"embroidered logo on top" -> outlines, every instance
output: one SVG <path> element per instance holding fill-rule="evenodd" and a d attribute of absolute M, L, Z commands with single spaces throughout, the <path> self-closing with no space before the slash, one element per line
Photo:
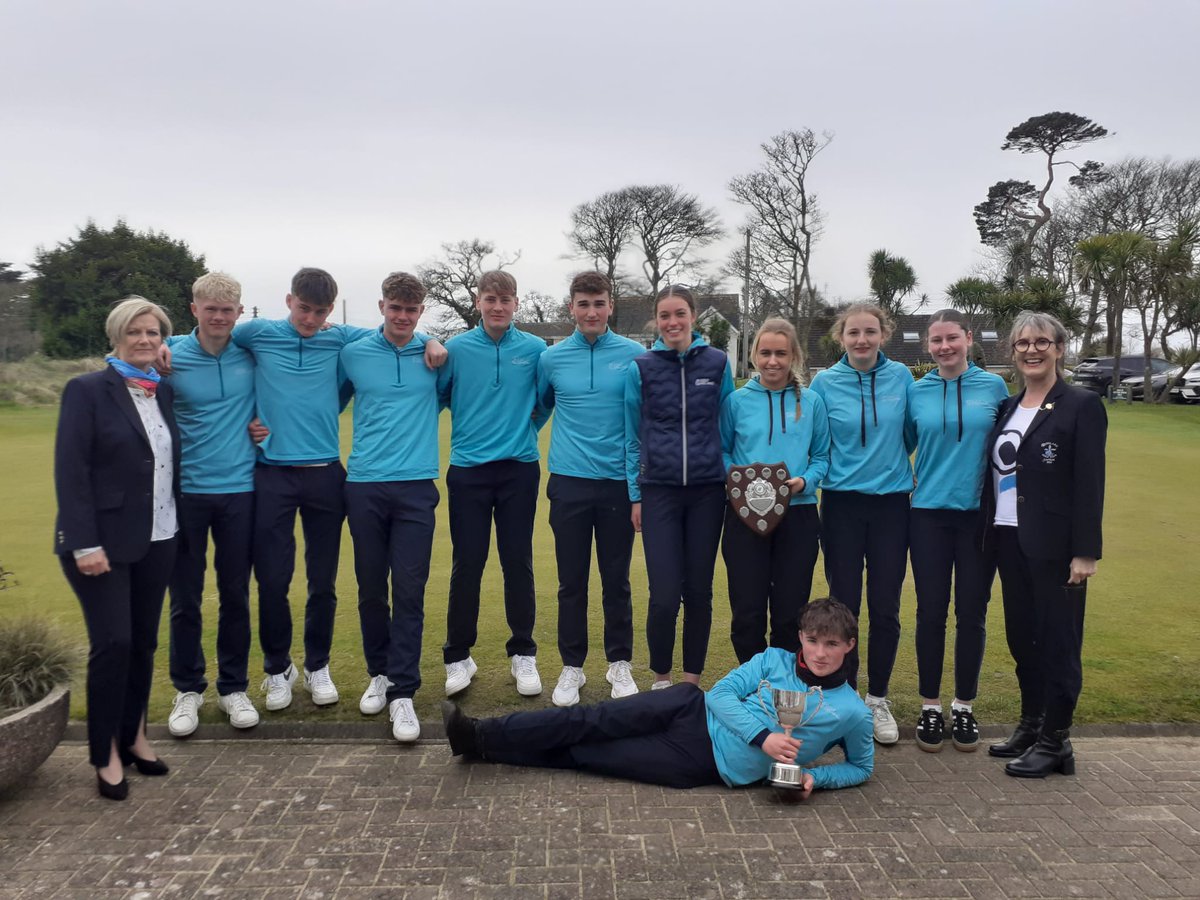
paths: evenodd
<path fill-rule="evenodd" d="M 511 358 L 511 364 L 518 366 L 526 366 L 530 365 L 531 361 L 529 357 L 520 356 Z"/>
<path fill-rule="evenodd" d="M 1058 447 L 1057 443 L 1051 442 L 1043 442 L 1041 445 L 1041 458 L 1043 463 L 1048 464 L 1054 463 L 1058 457 Z"/>
<path fill-rule="evenodd" d="M 611 370 L 618 371 L 626 370 L 628 368 L 629 362 L 625 361 L 626 362 L 615 361 L 617 362 L 610 362 L 607 367 Z"/>
<path fill-rule="evenodd" d="M 695 379 L 694 384 L 696 386 L 712 386 L 716 384 L 713 380 L 706 377 L 703 377 Z"/>

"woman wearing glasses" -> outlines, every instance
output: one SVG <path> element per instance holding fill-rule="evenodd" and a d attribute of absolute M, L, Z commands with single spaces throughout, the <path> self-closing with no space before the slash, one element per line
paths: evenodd
<path fill-rule="evenodd" d="M 1074 757 L 1068 734 L 1082 684 L 1081 651 L 1087 579 L 1094 575 L 1101 552 L 1101 527 L 1105 474 L 1106 415 L 1099 395 L 1068 385 L 1061 379 L 1067 332 L 1054 316 L 1026 311 L 1017 316 L 1010 338 L 1015 365 L 1025 385 L 1021 393 L 1003 403 L 987 443 L 991 472 L 985 477 L 982 505 L 1001 578 L 1007 640 L 1015 665 L 1021 696 L 1021 719 L 1011 738 L 988 749 L 992 756 L 1011 759 L 1005 771 L 1015 777 L 1039 778 L 1055 772 L 1074 773 Z"/>

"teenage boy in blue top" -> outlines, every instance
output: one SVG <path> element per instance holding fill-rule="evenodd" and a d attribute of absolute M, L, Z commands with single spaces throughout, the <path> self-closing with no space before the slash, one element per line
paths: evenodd
<path fill-rule="evenodd" d="M 849 654 L 856 642 L 857 621 L 845 606 L 831 599 L 808 603 L 800 619 L 800 649 L 796 652 L 770 647 L 726 675 L 707 693 L 689 681 L 616 701 L 513 713 L 502 717 L 476 720 L 465 715 L 451 702 L 443 702 L 443 717 L 452 753 L 489 761 L 517 765 L 575 769 L 679 788 L 724 784 L 732 787 L 764 781 L 775 762 L 805 766 L 797 794 L 804 799 L 815 789 L 833 789 L 861 784 L 873 773 L 874 751 L 870 713 L 849 683 Z M 781 732 L 773 707 L 769 688 L 806 692 L 805 717 L 790 737 Z M 843 751 L 844 761 L 809 766 L 836 745 Z"/>
<path fill-rule="evenodd" d="M 558 604 L 558 645 L 564 667 L 551 698 L 556 706 L 569 706 L 579 702 L 579 688 L 587 681 L 582 668 L 588 652 L 587 608 L 593 534 L 601 582 L 604 619 L 604 647 L 613 699 L 638 692 L 631 671 L 633 628 L 629 573 L 634 535 L 624 469 L 624 386 L 629 363 L 644 350 L 640 344 L 615 333 L 607 326 L 614 307 L 609 278 L 597 271 L 577 274 L 571 283 L 569 307 L 577 327 L 570 337 L 543 352 L 538 363 L 538 397 L 541 407 L 555 410 L 548 460 L 550 475 L 547 488 L 559 579 Z"/>
<path fill-rule="evenodd" d="M 438 493 L 434 483 L 439 468 L 437 374 L 424 364 L 425 336 L 414 332 L 424 308 L 425 287 L 411 274 L 395 271 L 384 280 L 379 305 L 384 321 L 380 328 L 341 350 L 342 367 L 354 389 L 353 442 L 345 488 L 347 519 L 352 536 L 364 654 L 371 680 L 359 703 L 362 714 L 373 715 L 388 707 L 394 739 L 407 744 L 421 735 L 412 700 L 421 683 L 419 667 L 422 643 L 424 592 L 429 573 Z M 392 600 L 389 616 L 388 579 L 391 574 Z"/>
<path fill-rule="evenodd" d="M 172 350 L 172 383 L 181 445 L 181 494 L 177 507 L 180 539 L 170 586 L 170 675 L 177 692 L 167 725 L 172 736 L 185 737 L 196 731 L 206 688 L 206 662 L 202 646 L 202 606 L 209 532 L 212 536 L 218 597 L 217 676 L 218 705 L 236 729 L 256 726 L 260 716 L 247 695 L 249 647 L 251 638 L 249 592 L 253 532 L 255 449 L 245 426 L 255 415 L 254 357 L 229 339 L 242 310 L 240 284 L 227 274 L 214 272 L 203 275 L 193 285 L 191 310 L 198 323 L 192 333 L 168 339 Z"/>
<path fill-rule="evenodd" d="M 290 705 L 297 672 L 291 661 L 292 619 L 288 593 L 295 565 L 294 519 L 299 511 L 304 535 L 308 589 L 304 633 L 304 685 L 317 705 L 335 704 L 339 697 L 328 668 L 336 601 L 335 587 L 343 519 L 345 471 L 340 461 L 338 423 L 340 408 L 339 352 L 351 341 L 373 334 L 373 329 L 326 324 L 337 298 L 337 284 L 327 271 L 305 267 L 296 272 L 286 299 L 289 315 L 283 320 L 254 319 L 233 329 L 233 343 L 252 351 L 256 359 L 256 395 L 260 420 L 269 433 L 259 446 L 260 456 L 255 472 L 256 506 L 254 536 L 254 566 L 259 596 L 259 632 L 264 655 L 266 708 L 274 712 Z M 444 347 L 429 341 L 425 353 L 444 356 Z"/>
<path fill-rule="evenodd" d="M 469 653 L 476 642 L 481 581 L 488 556 L 493 519 L 503 576 L 505 611 L 511 634 L 506 646 L 518 693 L 532 697 L 542 691 L 533 636 L 535 617 L 532 539 L 540 472 L 537 433 L 547 416 L 535 407 L 537 363 L 547 344 L 539 338 L 516 329 L 512 323 L 518 304 L 516 280 L 506 271 L 489 271 L 480 276 L 475 305 L 481 316 L 478 326 L 447 341 L 450 361 L 439 373 L 439 397 L 452 413 L 451 460 L 446 474 L 452 554 L 444 659 L 447 697 L 466 689 L 478 668 Z"/>

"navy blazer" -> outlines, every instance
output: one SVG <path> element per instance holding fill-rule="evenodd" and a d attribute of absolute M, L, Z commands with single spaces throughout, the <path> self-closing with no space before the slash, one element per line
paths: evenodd
<path fill-rule="evenodd" d="M 1101 558 L 1107 416 L 1099 394 L 1069 385 L 1060 379 L 1053 386 L 1024 434 L 1016 456 L 1018 538 L 1022 552 L 1030 559 L 1061 560 L 1077 557 Z M 1024 396 L 1024 391 L 1000 404 L 997 421 L 987 440 L 988 467 L 985 475 L 981 504 L 984 527 L 992 525 L 995 511 L 994 473 L 990 456 L 1010 414 Z"/>
<path fill-rule="evenodd" d="M 153 493 L 154 459 L 150 442 L 124 378 L 109 366 L 102 371 L 79 376 L 67 383 L 62 398 L 55 447 L 55 482 L 58 504 L 54 551 L 60 555 L 91 547 L 102 546 L 111 562 L 128 563 L 139 561 L 148 552 L 153 526 Z M 165 381 L 158 385 L 156 401 L 171 434 L 174 469 L 174 492 L 178 501 L 180 477 L 180 439 L 172 407 L 173 391 Z"/>

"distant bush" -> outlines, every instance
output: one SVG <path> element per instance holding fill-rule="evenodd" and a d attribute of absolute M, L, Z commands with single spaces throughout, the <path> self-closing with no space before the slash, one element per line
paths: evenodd
<path fill-rule="evenodd" d="M 926 363 L 920 363 L 914 364 L 909 367 L 913 375 L 914 379 L 919 379 L 930 372 L 937 370 L 937 364 L 930 362 Z"/>
<path fill-rule="evenodd" d="M 89 358 L 74 360 L 64 360 L 50 359 L 40 354 L 33 354 L 18 362 L 0 363 L 0 405 L 37 406 L 54 405 L 58 403 L 65 383 L 77 375 L 102 369 L 104 365 L 103 358 Z"/>

